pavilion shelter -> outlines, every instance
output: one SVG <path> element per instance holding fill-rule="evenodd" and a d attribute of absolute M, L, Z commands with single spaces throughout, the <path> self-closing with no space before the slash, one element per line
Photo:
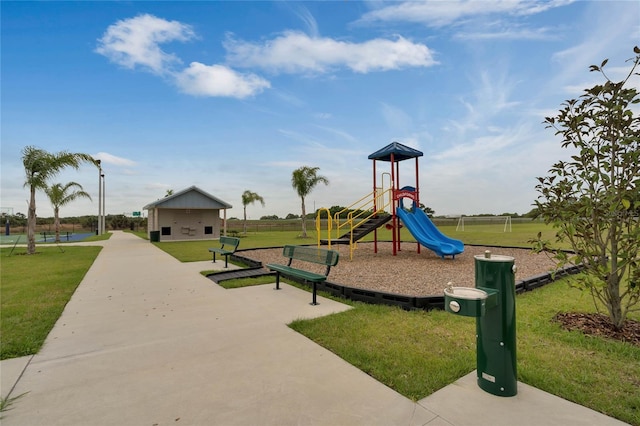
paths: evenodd
<path fill-rule="evenodd" d="M 231 205 L 195 186 L 192 186 L 183 190 L 146 205 L 143 209 L 148 211 L 148 234 L 151 241 L 213 240 L 218 238 L 226 233 L 226 210 L 232 208 Z"/>

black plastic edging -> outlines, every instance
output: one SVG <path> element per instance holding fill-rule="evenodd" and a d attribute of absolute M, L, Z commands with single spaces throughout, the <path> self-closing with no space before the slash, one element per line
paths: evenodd
<path fill-rule="evenodd" d="M 351 300 L 374 304 L 380 304 L 396 306 L 406 310 L 430 310 L 435 309 L 444 310 L 444 295 L 420 296 L 411 296 L 350 287 L 340 284 L 326 281 L 317 284 L 317 289 L 338 297 L 342 297 Z M 555 272 L 543 273 L 515 283 L 515 289 L 517 294 L 537 289 L 553 282 L 559 278 L 579 273 L 584 269 L 582 265 L 573 265 L 561 269 Z M 263 268 L 263 263 L 234 253 L 231 257 L 253 266 L 246 269 L 253 269 L 258 270 Z M 312 287 L 311 283 L 293 276 L 286 276 L 291 280 L 307 286 Z M 521 247 L 484 246 L 495 248 L 523 248 Z M 281 247 L 268 247 L 272 249 Z M 257 249 L 246 249 L 247 251 Z M 255 275 L 264 275 L 261 273 Z"/>

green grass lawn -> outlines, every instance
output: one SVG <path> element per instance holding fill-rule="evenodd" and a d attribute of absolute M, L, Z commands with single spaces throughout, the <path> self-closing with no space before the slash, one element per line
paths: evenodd
<path fill-rule="evenodd" d="M 63 251 L 56 247 L 38 247 L 35 255 L 25 255 L 26 248 L 16 248 L 11 256 L 9 247 L 0 249 L 1 262 L 0 281 L 0 360 L 37 353 L 67 303 L 100 251 L 102 247 L 87 247 L 65 246 Z"/>
<path fill-rule="evenodd" d="M 404 311 L 399 308 L 352 303 L 355 309 L 322 318 L 295 321 L 291 327 L 407 397 L 418 400 L 451 383 L 475 369 L 475 320 L 439 311 Z M 640 348 L 629 344 L 562 330 L 551 318 L 559 311 L 594 312 L 589 295 L 569 287 L 565 281 L 560 281 L 517 297 L 517 350 L 518 380 L 522 382 L 635 425 L 640 425 Z M 640 320 L 640 313 L 631 317 Z"/>
<path fill-rule="evenodd" d="M 394 307 L 370 305 L 345 301 L 353 305 L 355 309 L 322 318 L 293 322 L 292 327 L 402 394 L 416 401 L 453 382 L 475 368 L 475 320 L 438 311 L 404 311 Z M 517 339 L 518 379 L 525 383 L 632 424 L 640 426 L 640 348 L 624 343 L 562 330 L 551 318 L 559 311 L 594 311 L 589 295 L 571 288 L 563 280 L 517 297 Z M 56 247 L 38 247 L 39 254 L 31 256 L 16 255 L 8 256 L 9 248 L 1 249 L 0 305 L 2 359 L 36 353 L 75 289 L 99 252 L 100 247 L 78 247 L 64 246 L 64 253 Z M 443 232 L 468 244 L 479 244 L 529 247 L 528 241 L 541 231 L 551 240 L 554 231 L 540 224 L 514 224 L 512 233 L 489 233 L 481 231 L 456 232 L 454 227 L 444 228 Z M 299 232 L 275 231 L 250 234 L 241 239 L 240 248 L 272 247 L 287 244 L 315 244 L 314 232 L 309 239 L 298 239 Z M 218 242 L 197 242 L 153 243 L 182 261 L 211 260 L 207 249 Z M 390 235 L 381 230 L 379 240 L 390 240 Z M 640 313 L 636 312 L 629 317 L 640 321 Z M 233 282 L 231 287 L 247 285 Z"/>

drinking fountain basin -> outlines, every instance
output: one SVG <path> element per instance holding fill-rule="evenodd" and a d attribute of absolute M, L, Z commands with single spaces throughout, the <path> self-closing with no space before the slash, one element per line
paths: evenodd
<path fill-rule="evenodd" d="M 487 308 L 487 301 L 493 294 L 482 289 L 470 287 L 454 287 L 450 285 L 444 289 L 445 305 L 445 311 L 463 316 L 474 317 L 480 317 L 484 315 Z"/>
<path fill-rule="evenodd" d="M 472 300 L 485 299 L 488 297 L 488 293 L 482 290 L 476 288 L 466 287 L 449 287 L 444 290 L 445 296 L 449 296 L 455 298 L 465 299 Z"/>

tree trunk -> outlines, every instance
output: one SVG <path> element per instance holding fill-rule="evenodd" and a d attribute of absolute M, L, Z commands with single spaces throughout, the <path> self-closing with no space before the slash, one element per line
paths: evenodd
<path fill-rule="evenodd" d="M 306 212 L 305 201 L 304 197 L 301 197 L 301 201 L 302 219 L 302 238 L 307 238 L 306 223 Z"/>
<path fill-rule="evenodd" d="M 27 247 L 27 254 L 34 254 L 36 250 L 35 239 L 36 217 L 35 187 L 31 186 L 30 191 L 30 200 L 28 208 L 27 233 L 28 242 Z"/>
<path fill-rule="evenodd" d="M 609 264 L 610 272 L 606 281 L 609 313 L 611 319 L 615 330 L 621 330 L 625 320 L 622 310 L 622 302 L 620 294 L 620 281 L 621 277 L 618 272 L 618 250 L 617 241 L 614 237 L 611 242 L 610 265 Z M 613 220 L 612 228 L 614 233 L 617 227 L 617 223 Z"/>
<path fill-rule="evenodd" d="M 55 207 L 57 208 L 54 208 L 54 217 L 55 237 L 55 241 L 56 243 L 60 243 L 60 225 L 59 212 L 59 208 Z"/>
<path fill-rule="evenodd" d="M 610 240 L 610 252 L 604 255 L 602 261 L 604 268 L 608 269 L 608 273 L 605 277 L 605 287 L 604 291 L 606 298 L 606 307 L 615 330 L 621 330 L 625 319 L 622 309 L 622 302 L 620 294 L 620 279 L 622 278 L 618 271 L 618 254 L 619 256 L 618 241 L 616 238 L 610 238 L 611 235 L 617 235 L 618 229 L 620 225 L 615 218 L 610 221 L 607 238 Z"/>
<path fill-rule="evenodd" d="M 246 204 L 243 208 L 244 215 L 243 218 L 244 218 L 243 225 L 243 233 L 246 237 L 247 231 L 247 225 L 246 208 Z"/>
<path fill-rule="evenodd" d="M 609 314 L 615 330 L 619 331 L 623 328 L 625 320 L 622 310 L 620 293 L 619 289 L 620 285 L 617 274 L 613 273 L 609 278 L 607 284 L 607 290 L 609 302 L 608 305 Z"/>

